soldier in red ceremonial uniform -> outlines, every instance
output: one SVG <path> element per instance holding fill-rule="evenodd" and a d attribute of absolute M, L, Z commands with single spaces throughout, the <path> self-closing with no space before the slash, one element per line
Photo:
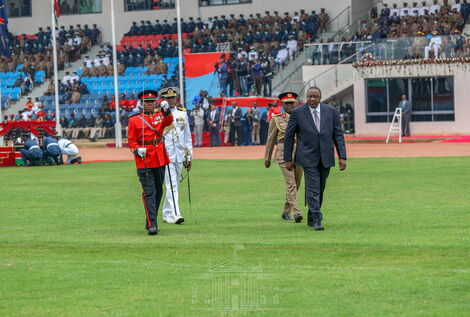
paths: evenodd
<path fill-rule="evenodd" d="M 163 134 L 164 129 L 173 123 L 173 114 L 166 103 L 161 109 L 156 110 L 156 102 L 159 94 L 154 90 L 143 90 L 138 96 L 143 106 L 143 111 L 129 118 L 128 129 L 128 144 L 135 157 L 137 172 L 143 190 L 142 197 L 146 214 L 146 227 L 149 235 L 154 235 L 158 234 L 157 216 L 159 207 L 163 192 L 163 184 L 165 177 L 165 166 L 170 163 L 169 158 L 165 149 Z"/>

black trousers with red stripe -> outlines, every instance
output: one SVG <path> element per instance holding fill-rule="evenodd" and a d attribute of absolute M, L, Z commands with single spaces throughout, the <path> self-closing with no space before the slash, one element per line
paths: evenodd
<path fill-rule="evenodd" d="M 142 198 L 146 214 L 146 227 L 147 229 L 152 226 L 158 226 L 157 223 L 158 208 L 159 208 L 163 193 L 163 184 L 165 176 L 165 166 L 155 168 L 137 169 L 137 173 L 143 190 L 142 194 Z"/>

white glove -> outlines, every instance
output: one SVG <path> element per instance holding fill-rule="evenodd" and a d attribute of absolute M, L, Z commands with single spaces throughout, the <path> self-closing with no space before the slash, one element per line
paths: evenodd
<path fill-rule="evenodd" d="M 135 152 L 136 155 L 143 159 L 145 158 L 146 154 L 146 148 L 137 148 Z"/>
<path fill-rule="evenodd" d="M 165 100 L 161 102 L 160 105 L 162 109 L 162 110 L 166 112 L 167 111 L 169 107 L 169 103 Z"/>

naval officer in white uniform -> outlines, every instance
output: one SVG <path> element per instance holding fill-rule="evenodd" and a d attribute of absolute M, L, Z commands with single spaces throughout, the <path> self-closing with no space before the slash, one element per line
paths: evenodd
<path fill-rule="evenodd" d="M 162 103 L 168 102 L 174 118 L 173 124 L 164 130 L 165 147 L 171 162 L 167 167 L 165 172 L 166 190 L 165 198 L 163 208 L 163 221 L 169 223 L 182 224 L 184 221 L 179 206 L 179 195 L 178 190 L 181 178 L 183 167 L 190 170 L 193 152 L 192 145 L 192 140 L 187 112 L 185 108 L 176 107 L 176 96 L 179 94 L 177 88 L 170 87 L 161 90 L 160 94 L 163 99 Z"/>

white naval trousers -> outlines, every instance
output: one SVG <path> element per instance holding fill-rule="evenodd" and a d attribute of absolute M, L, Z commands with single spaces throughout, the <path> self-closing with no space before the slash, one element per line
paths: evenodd
<path fill-rule="evenodd" d="M 61 150 L 62 154 L 63 155 L 67 155 L 67 159 L 66 163 L 69 164 L 70 164 L 71 161 L 76 158 L 79 152 L 79 151 L 76 145 L 71 143 L 66 147 Z"/>
<path fill-rule="evenodd" d="M 178 190 L 181 177 L 181 173 L 183 168 L 183 164 L 181 161 L 176 163 L 169 163 L 167 167 L 165 167 L 165 175 L 166 191 L 162 214 L 163 220 L 169 223 L 174 223 L 177 219 L 181 217 L 178 199 Z M 168 167 L 171 175 L 171 184 L 170 186 L 170 176 L 168 172 Z M 171 185 L 173 185 L 173 191 Z M 173 198 L 174 200 L 175 203 L 173 203 Z"/>

